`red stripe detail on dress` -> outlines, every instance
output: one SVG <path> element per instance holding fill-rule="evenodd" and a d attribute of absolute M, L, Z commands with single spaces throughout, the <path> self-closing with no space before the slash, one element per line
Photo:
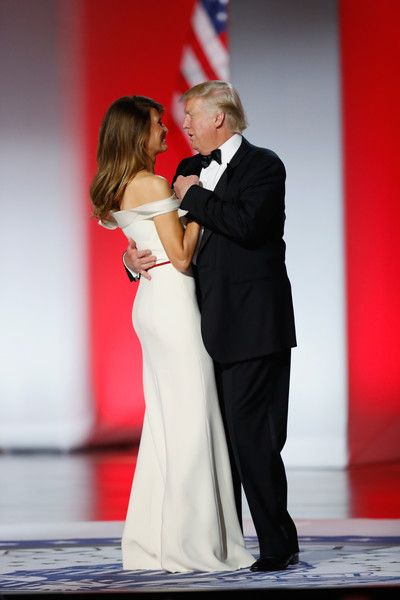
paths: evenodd
<path fill-rule="evenodd" d="M 153 268 L 168 264 L 171 264 L 171 261 L 166 261 L 164 262 L 163 262 L 156 264 L 153 266 L 148 268 L 148 270 L 153 269 Z"/>

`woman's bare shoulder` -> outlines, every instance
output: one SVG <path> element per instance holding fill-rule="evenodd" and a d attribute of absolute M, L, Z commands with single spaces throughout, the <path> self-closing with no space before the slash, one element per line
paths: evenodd
<path fill-rule="evenodd" d="M 163 177 L 150 172 L 142 172 L 134 177 L 132 181 L 127 185 L 121 204 L 122 209 L 134 208 L 143 204 L 156 201 L 170 197 L 173 193 L 167 180 Z"/>

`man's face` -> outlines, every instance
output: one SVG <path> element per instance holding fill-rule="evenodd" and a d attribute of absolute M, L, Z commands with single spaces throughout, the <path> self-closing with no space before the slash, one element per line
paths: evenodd
<path fill-rule="evenodd" d="M 217 132 L 215 117 L 216 116 L 215 109 L 211 108 L 205 100 L 201 97 L 193 97 L 188 99 L 185 105 L 185 116 L 183 124 L 183 128 L 187 133 L 193 148 L 202 154 L 209 154 L 217 145 L 216 130 Z"/>

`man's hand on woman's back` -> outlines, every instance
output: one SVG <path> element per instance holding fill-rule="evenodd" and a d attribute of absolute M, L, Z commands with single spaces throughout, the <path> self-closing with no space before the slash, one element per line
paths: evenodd
<path fill-rule="evenodd" d="M 148 269 L 156 264 L 156 257 L 152 255 L 150 250 L 147 249 L 138 251 L 135 240 L 129 239 L 129 243 L 123 258 L 125 266 L 133 272 L 139 274 L 149 280 L 152 278 L 147 271 Z"/>

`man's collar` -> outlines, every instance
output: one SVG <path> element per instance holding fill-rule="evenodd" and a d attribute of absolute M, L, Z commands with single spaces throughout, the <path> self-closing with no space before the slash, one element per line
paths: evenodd
<path fill-rule="evenodd" d="M 232 158 L 236 153 L 240 146 L 242 142 L 242 135 L 238 133 L 235 133 L 226 141 L 218 148 L 221 150 L 221 156 L 222 164 L 228 164 Z"/>
<path fill-rule="evenodd" d="M 227 145 L 230 146 L 229 142 L 233 145 L 229 154 L 229 159 L 225 154 L 222 159 L 222 164 L 226 159 L 229 163 L 229 167 L 234 168 L 240 161 L 254 146 L 247 141 L 247 139 L 240 134 L 235 134 L 220 146 L 221 152 L 223 146 Z M 200 174 L 202 168 L 201 163 L 201 153 L 197 153 L 194 155 L 186 159 L 189 163 L 190 166 L 187 171 L 191 174 Z"/>

